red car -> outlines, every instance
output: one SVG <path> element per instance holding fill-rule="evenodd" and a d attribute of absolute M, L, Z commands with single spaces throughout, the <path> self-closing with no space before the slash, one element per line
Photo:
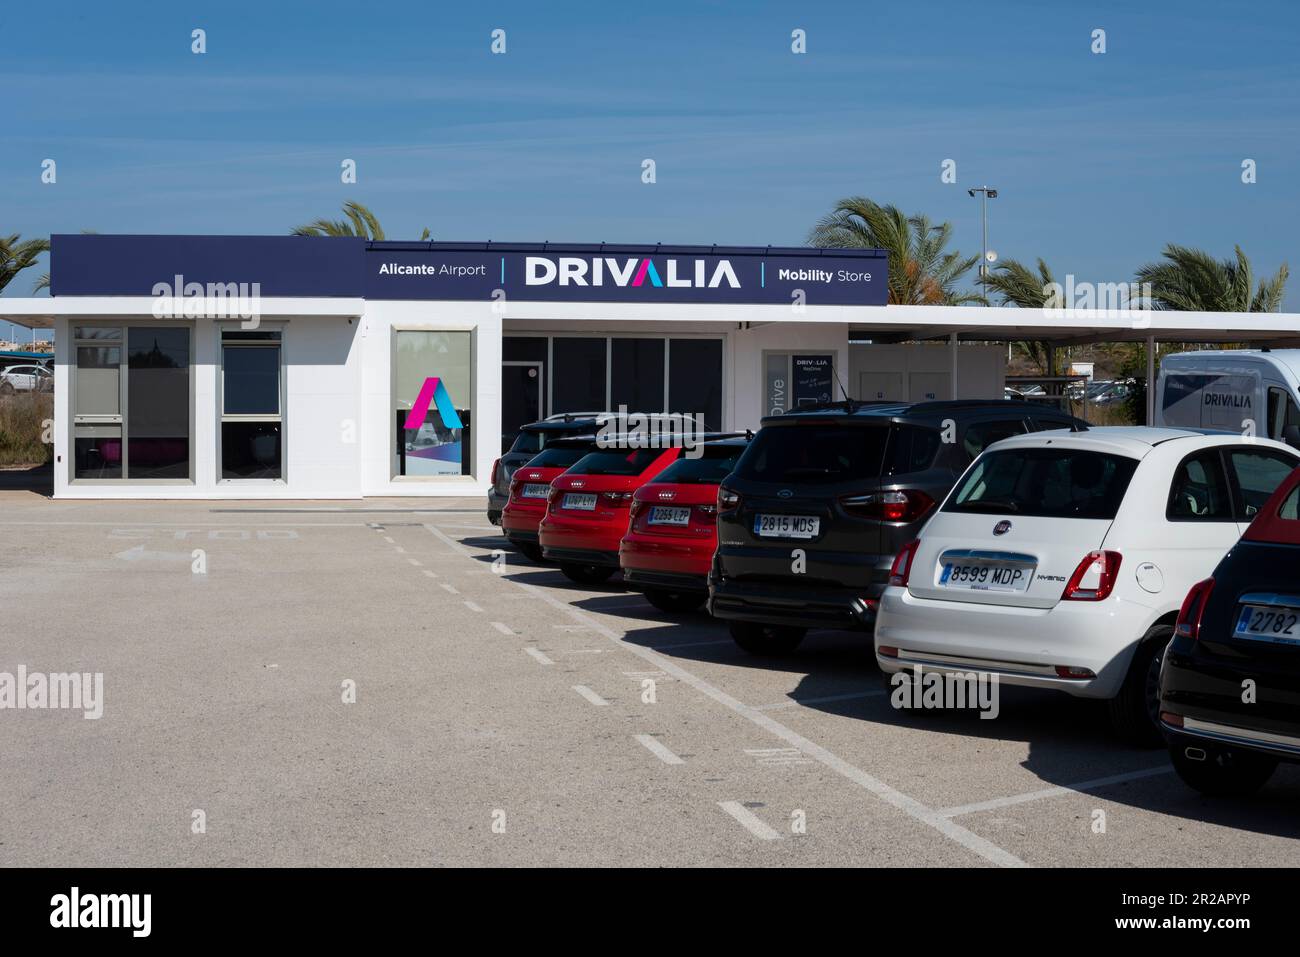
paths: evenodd
<path fill-rule="evenodd" d="M 544 449 L 517 469 L 512 476 L 507 503 L 502 510 L 501 525 L 505 537 L 524 555 L 534 561 L 541 561 L 543 557 L 538 537 L 538 526 L 545 513 L 551 489 L 550 482 L 596 448 L 594 436 L 554 439 Z"/>
<path fill-rule="evenodd" d="M 640 587 L 649 602 L 664 611 L 692 611 L 703 605 L 708 596 L 707 578 L 717 542 L 716 501 L 719 487 L 749 443 L 748 437 L 730 437 L 704 443 L 700 458 L 681 457 L 649 483 L 637 490 L 633 498 L 629 528 L 620 545 L 619 558 L 626 582 Z"/>
<path fill-rule="evenodd" d="M 553 479 L 546 512 L 539 525 L 539 541 L 545 558 L 559 563 L 562 572 L 575 583 L 588 584 L 603 582 L 619 570 L 619 544 L 628 527 L 631 502 L 634 492 L 674 462 L 683 451 L 680 447 L 634 449 L 604 448 L 590 452 L 565 472 Z"/>

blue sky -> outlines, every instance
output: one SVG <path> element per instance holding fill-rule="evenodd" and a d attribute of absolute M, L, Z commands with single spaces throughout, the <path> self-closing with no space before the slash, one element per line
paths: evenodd
<path fill-rule="evenodd" d="M 1004 259 L 1045 257 L 1058 275 L 1100 282 L 1126 281 L 1168 241 L 1199 246 L 1225 258 L 1239 242 L 1262 273 L 1291 259 L 1300 204 L 1300 69 L 1295 51 L 1300 14 L 1295 3 L 909 3 L 584 3 L 310 2 L 10 4 L 0 27 L 0 77 L 7 95 L 0 125 L 0 231 L 33 236 L 56 232 L 281 233 L 357 199 L 375 210 L 390 238 L 416 238 L 426 224 L 437 239 L 797 244 L 842 195 L 860 194 L 954 223 L 956 248 L 980 251 L 979 205 L 965 189 L 987 181 L 1002 193 L 990 206 L 990 243 Z M 508 53 L 491 55 L 489 33 L 506 29 Z M 9 285 L 7 295 L 29 295 L 34 269 Z M 58 183 L 41 184 L 41 160 L 57 160 Z M 808 53 L 790 53 L 790 32 L 806 29 Z M 345 157 L 359 164 L 356 185 L 339 182 Z M 207 30 L 207 54 L 189 52 L 195 27 Z M 957 160 L 957 185 L 939 180 L 944 159 Z M 1241 184 L 1244 158 L 1258 163 L 1258 183 Z M 1089 51 L 1094 28 L 1106 29 L 1106 54 Z M 641 161 L 657 163 L 657 184 L 641 183 Z M 1300 277 L 1294 278 L 1285 307 L 1300 311 Z"/>

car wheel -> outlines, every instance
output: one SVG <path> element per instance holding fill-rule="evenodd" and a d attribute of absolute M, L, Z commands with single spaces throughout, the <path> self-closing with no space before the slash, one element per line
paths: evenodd
<path fill-rule="evenodd" d="M 544 559 L 541 546 L 533 543 L 515 543 L 516 549 L 523 555 L 530 560 L 536 563 L 542 563 Z"/>
<path fill-rule="evenodd" d="M 6 381 L 0 383 L 0 394 L 7 395 L 11 395 L 15 393 L 15 387 L 10 383 Z"/>
<path fill-rule="evenodd" d="M 1150 629 L 1139 644 L 1118 695 L 1108 702 L 1112 727 L 1123 740 L 1130 744 L 1141 747 L 1159 747 L 1164 740 L 1159 723 L 1159 674 L 1163 653 L 1172 636 L 1173 630 L 1171 625 L 1156 625 Z"/>
<path fill-rule="evenodd" d="M 781 626 L 747 622 L 733 621 L 730 625 L 730 633 L 736 644 L 748 653 L 758 656 L 776 656 L 790 653 L 800 644 L 806 633 L 806 629 L 790 626 Z"/>
<path fill-rule="evenodd" d="M 707 599 L 707 593 L 691 591 L 680 592 L 657 589 L 647 589 L 643 592 L 647 600 L 655 607 L 663 611 L 673 613 L 682 613 L 695 611 L 703 605 Z"/>
<path fill-rule="evenodd" d="M 1187 785 L 1204 794 L 1217 797 L 1245 796 L 1254 793 L 1270 778 L 1277 766 L 1278 761 L 1250 752 L 1205 748 L 1205 757 L 1201 760 L 1194 760 L 1186 755 L 1187 743 L 1170 745 L 1170 758 L 1178 775 Z"/>
<path fill-rule="evenodd" d="M 611 577 L 617 569 L 613 567 L 600 565 L 571 563 L 562 563 L 560 567 L 563 574 L 575 583 L 587 585 L 603 583 Z"/>

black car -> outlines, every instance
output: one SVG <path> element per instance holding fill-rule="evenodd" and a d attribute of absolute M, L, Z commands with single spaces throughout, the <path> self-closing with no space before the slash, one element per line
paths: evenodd
<path fill-rule="evenodd" d="M 1175 770 L 1188 785 L 1209 795 L 1240 795 L 1254 792 L 1267 781 L 1280 761 L 1300 762 L 1300 472 L 1298 468 L 1280 485 L 1209 578 L 1193 586 L 1183 604 L 1160 670 L 1160 720 Z"/>
<path fill-rule="evenodd" d="M 608 413 L 567 413 L 522 426 L 508 451 L 493 463 L 491 473 L 487 514 L 491 524 L 500 525 L 502 511 L 509 499 L 512 478 L 516 470 L 538 454 L 550 442 L 561 437 L 594 434 Z"/>
<path fill-rule="evenodd" d="M 1086 429 L 1087 424 L 1047 405 L 1010 400 L 936 401 L 913 404 L 846 402 L 765 418 L 757 436 L 718 491 L 718 545 L 709 579 L 709 611 L 717 618 L 729 620 L 734 640 L 752 653 L 781 653 L 794 649 L 808 628 L 870 629 L 895 555 L 917 532 L 975 456 L 994 441 L 1028 432 L 1065 428 Z"/>

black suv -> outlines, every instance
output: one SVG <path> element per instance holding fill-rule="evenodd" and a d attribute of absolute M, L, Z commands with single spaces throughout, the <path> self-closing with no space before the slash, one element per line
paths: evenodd
<path fill-rule="evenodd" d="M 958 401 L 911 404 L 845 402 L 764 418 L 762 428 L 720 488 L 718 502 L 718 544 L 709 579 L 709 611 L 717 618 L 729 620 L 732 636 L 741 647 L 756 654 L 788 652 L 796 646 L 809 628 L 870 629 L 895 555 L 918 531 L 973 459 L 989 444 L 1010 436 L 1051 429 L 1087 429 L 1087 424 L 1047 405 L 1010 400 Z"/>

